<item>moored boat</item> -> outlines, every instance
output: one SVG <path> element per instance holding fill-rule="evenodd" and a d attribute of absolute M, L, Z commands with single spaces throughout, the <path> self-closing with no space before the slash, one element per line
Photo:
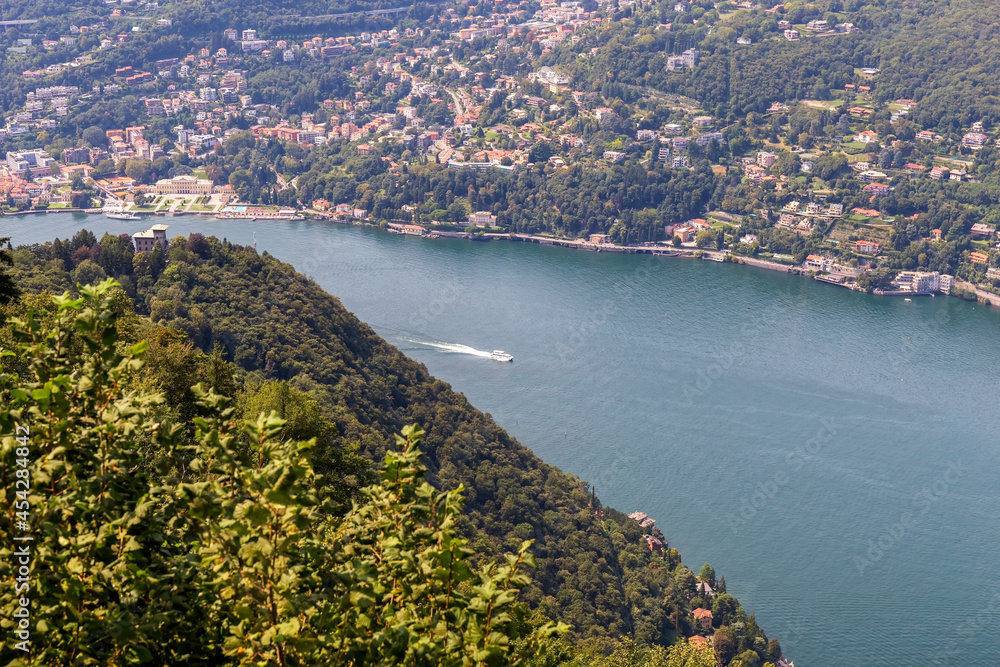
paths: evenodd
<path fill-rule="evenodd" d="M 139 216 L 133 213 L 126 211 L 123 206 L 106 206 L 102 208 L 102 212 L 107 218 L 118 220 L 140 220 Z"/>

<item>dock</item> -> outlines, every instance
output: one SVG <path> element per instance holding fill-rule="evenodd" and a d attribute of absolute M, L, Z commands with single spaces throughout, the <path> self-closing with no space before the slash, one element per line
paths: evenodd
<path fill-rule="evenodd" d="M 842 282 L 839 278 L 825 275 L 818 275 L 813 277 L 815 280 L 829 284 L 854 290 L 856 283 Z"/>

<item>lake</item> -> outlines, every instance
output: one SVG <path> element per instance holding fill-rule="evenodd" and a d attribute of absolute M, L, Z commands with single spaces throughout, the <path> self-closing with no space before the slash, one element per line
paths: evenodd
<path fill-rule="evenodd" d="M 693 570 L 710 561 L 745 607 L 798 665 L 1000 665 L 1000 415 L 997 382 L 1000 353 L 991 344 L 1000 326 L 1000 311 L 946 297 L 895 298 L 870 296 L 775 272 L 698 260 L 593 253 L 502 241 L 430 240 L 315 222 L 214 220 L 189 216 L 162 219 L 172 236 L 196 231 L 250 245 L 296 265 L 390 341 L 468 398 L 543 459 L 594 484 L 603 502 L 626 512 L 641 510 L 651 515 Z M 69 214 L 0 218 L 0 236 L 12 235 L 15 245 L 68 237 L 84 226 L 98 234 L 140 231 L 148 224 Z M 497 348 L 513 354 L 514 364 L 500 364 L 481 355 Z"/>

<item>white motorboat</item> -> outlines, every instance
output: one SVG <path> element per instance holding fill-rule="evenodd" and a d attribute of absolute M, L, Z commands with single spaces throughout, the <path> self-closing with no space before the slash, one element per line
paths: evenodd
<path fill-rule="evenodd" d="M 140 216 L 128 212 L 122 211 L 107 211 L 103 213 L 107 217 L 111 219 L 122 220 L 141 220 Z"/>
<path fill-rule="evenodd" d="M 513 362 L 513 356 L 501 350 L 495 350 L 491 353 L 490 358 L 496 361 L 505 362 Z"/>
<path fill-rule="evenodd" d="M 140 216 L 130 212 L 125 211 L 123 207 L 117 206 L 107 206 L 102 209 L 102 213 L 107 217 L 111 219 L 122 220 L 137 220 L 141 219 Z"/>

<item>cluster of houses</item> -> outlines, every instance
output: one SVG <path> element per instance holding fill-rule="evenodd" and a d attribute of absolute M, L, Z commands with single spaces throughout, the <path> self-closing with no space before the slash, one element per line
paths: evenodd
<path fill-rule="evenodd" d="M 0 196 L 16 206 L 23 207 L 37 205 L 43 202 L 64 204 L 69 202 L 72 194 L 68 186 L 72 177 L 72 169 L 61 168 L 57 160 L 41 148 L 27 150 L 6 152 L 5 160 L 0 167 Z"/>
<path fill-rule="evenodd" d="M 804 27 L 805 31 L 819 37 L 831 36 L 850 33 L 857 31 L 857 27 L 852 23 L 845 22 L 831 26 L 826 20 L 810 20 Z M 796 41 L 800 39 L 801 35 L 800 30 L 793 28 L 791 22 L 787 20 L 782 20 L 778 22 L 778 30 L 782 31 L 784 38 L 789 41 Z"/>
<path fill-rule="evenodd" d="M 665 225 L 664 230 L 667 238 L 679 238 L 681 243 L 689 243 L 694 241 L 698 232 L 710 230 L 712 226 L 706 219 L 696 218 L 680 223 Z"/>
<path fill-rule="evenodd" d="M 647 545 L 652 552 L 662 555 L 664 551 L 668 546 L 666 539 L 660 530 L 656 526 L 656 521 L 644 512 L 636 511 L 628 515 L 629 519 L 637 523 L 643 530 L 645 534 L 644 539 Z"/>
<path fill-rule="evenodd" d="M 358 89 L 345 99 L 324 100 L 323 107 L 334 113 L 325 124 L 313 123 L 306 113 L 292 126 L 273 105 L 254 104 L 244 60 L 258 56 L 294 65 L 303 58 L 324 58 L 367 48 L 395 48 L 402 39 L 417 36 L 412 28 L 371 31 L 326 38 L 317 36 L 306 40 L 268 39 L 253 28 L 224 30 L 222 46 L 198 46 L 194 52 L 158 60 L 144 68 L 126 66 L 118 68 L 109 80 L 94 83 L 92 90 L 47 85 L 29 94 L 25 110 L 8 115 L 6 131 L 13 134 L 58 125 L 55 115 L 67 115 L 86 98 L 114 96 L 135 89 L 148 117 L 172 117 L 183 111 L 195 114 L 194 127 L 174 127 L 176 148 L 197 158 L 228 139 L 231 118 L 250 118 L 255 135 L 315 146 L 330 140 L 361 143 L 358 153 L 372 152 L 372 140 L 396 142 L 413 151 L 427 152 L 448 165 L 513 169 L 527 162 L 527 150 L 537 136 L 570 148 L 584 148 L 583 140 L 566 131 L 564 126 L 543 127 L 522 122 L 537 109 L 556 116 L 565 111 L 543 98 L 528 96 L 510 115 L 521 131 L 506 133 L 506 139 L 492 149 L 473 155 L 457 146 L 474 131 L 484 100 L 498 89 L 515 95 L 521 84 L 515 79 L 494 73 L 475 72 L 452 56 L 449 46 L 418 47 L 376 58 L 360 68 L 352 67 L 350 74 Z M 544 50 L 553 48 L 564 39 L 577 39 L 579 29 L 604 22 L 617 9 L 605 6 L 591 11 L 580 2 L 543 0 L 537 10 L 526 14 L 517 4 L 495 6 L 489 17 L 463 17 L 450 7 L 437 18 L 453 41 L 472 41 L 482 37 L 501 37 L 500 51 L 511 48 L 507 40 L 518 42 L 518 49 L 538 41 Z M 454 127 L 428 126 L 408 101 L 429 95 L 436 103 L 454 96 Z M 680 168 L 688 165 L 684 153 L 689 140 L 703 146 L 714 140 L 722 142 L 722 133 L 704 132 L 692 137 L 676 137 L 657 157 Z M 154 159 L 163 153 L 158 140 L 145 145 L 126 138 L 108 150 L 110 159 Z M 552 94 L 569 93 L 569 79 L 548 67 L 528 76 Z M 404 84 L 411 92 L 392 112 L 368 116 L 372 103 L 393 99 Z M 671 58 L 669 68 L 691 68 L 698 64 L 699 52 L 692 48 Z M 469 83 L 455 91 L 443 91 L 429 79 L 452 73 Z M 126 42 L 145 28 L 108 35 L 97 49 L 107 49 Z M 92 26 L 74 27 L 75 34 L 108 32 L 114 23 L 103 19 Z M 106 156 L 92 158 L 72 149 L 74 164 L 95 164 Z M 611 162 L 622 161 L 627 153 L 610 149 L 604 157 Z M 131 17 L 132 8 L 117 10 L 116 20 Z M 572 90 L 573 100 L 579 104 L 589 95 Z M 43 78 L 53 73 L 25 72 L 29 78 Z M 380 74 L 380 87 L 372 92 L 369 85 Z M 593 112 L 596 118 L 613 111 L 599 108 Z M 553 157 L 553 166 L 565 165 L 564 157 Z M 494 86 L 488 90 L 484 86 L 488 77 Z"/>

